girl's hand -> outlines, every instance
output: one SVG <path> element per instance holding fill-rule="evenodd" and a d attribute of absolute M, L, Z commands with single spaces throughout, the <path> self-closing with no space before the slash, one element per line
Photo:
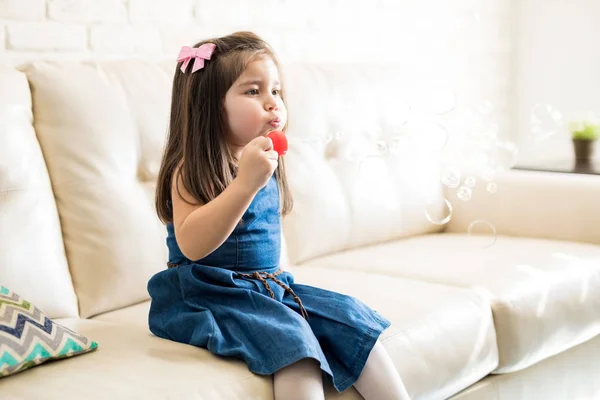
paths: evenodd
<path fill-rule="evenodd" d="M 244 148 L 239 161 L 238 172 L 238 179 L 243 182 L 255 191 L 262 189 L 267 183 L 278 165 L 278 154 L 273 149 L 273 143 L 268 137 L 259 136 L 248 143 Z"/>

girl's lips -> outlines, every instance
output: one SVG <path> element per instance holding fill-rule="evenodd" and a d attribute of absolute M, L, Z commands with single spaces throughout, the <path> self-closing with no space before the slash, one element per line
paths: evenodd
<path fill-rule="evenodd" d="M 275 128 L 278 128 L 280 124 L 280 120 L 273 120 L 269 122 L 269 126 L 270 125 Z"/>

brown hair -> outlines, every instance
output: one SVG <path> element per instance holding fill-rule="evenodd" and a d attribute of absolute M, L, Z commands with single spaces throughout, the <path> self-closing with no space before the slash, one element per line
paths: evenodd
<path fill-rule="evenodd" d="M 198 43 L 193 47 L 198 47 L 206 43 L 214 43 L 216 47 L 210 60 L 206 60 L 203 68 L 191 74 L 193 62 L 190 62 L 184 74 L 180 69 L 182 63 L 178 63 L 173 80 L 171 108 L 167 139 L 158 176 L 155 200 L 155 206 L 159 217 L 164 224 L 173 220 L 173 211 L 171 197 L 172 180 L 181 177 L 185 189 L 197 200 L 205 204 L 215 198 L 231 183 L 237 168 L 225 138 L 228 130 L 224 106 L 225 95 L 250 62 L 263 57 L 271 58 L 279 70 L 279 64 L 271 47 L 258 36 L 250 32 L 237 32 L 223 37 L 210 39 Z M 280 157 L 275 172 L 280 194 L 282 215 L 288 214 L 291 210 L 293 202 L 286 178 L 284 160 Z M 283 86 L 280 93 L 285 105 Z"/>

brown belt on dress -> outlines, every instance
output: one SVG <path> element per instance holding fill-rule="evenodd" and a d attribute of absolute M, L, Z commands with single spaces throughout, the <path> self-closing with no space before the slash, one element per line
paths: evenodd
<path fill-rule="evenodd" d="M 261 281 L 269 293 L 272 298 L 275 299 L 274 293 L 270 287 L 267 278 L 272 280 L 293 296 L 294 300 L 299 306 L 302 317 L 308 320 L 308 314 L 301 300 L 292 289 L 280 280 L 275 277 L 279 275 L 284 272 L 281 268 L 277 272 L 273 273 L 269 273 L 262 271 L 256 271 L 251 274 L 237 273 L 239 275 L 244 277 L 253 278 Z"/>

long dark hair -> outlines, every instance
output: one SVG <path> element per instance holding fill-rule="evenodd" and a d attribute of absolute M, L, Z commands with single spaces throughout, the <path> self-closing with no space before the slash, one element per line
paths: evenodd
<path fill-rule="evenodd" d="M 231 183 L 237 168 L 225 138 L 228 130 L 224 106 L 225 95 L 234 82 L 238 79 L 250 62 L 265 57 L 271 58 L 279 70 L 279 63 L 271 47 L 253 32 L 237 32 L 227 36 L 204 40 L 193 46 L 198 47 L 206 43 L 214 43 L 216 47 L 210 60 L 205 61 L 205 67 L 191 74 L 192 64 L 190 61 L 185 74 L 180 69 L 182 62 L 177 65 L 173 83 L 170 119 L 167 138 L 157 181 L 155 205 L 159 217 L 163 223 L 171 222 L 173 218 L 171 195 L 172 182 L 180 177 L 185 188 L 198 202 L 205 204 L 215 198 Z M 279 188 L 281 200 L 281 214 L 286 215 L 292 210 L 293 202 L 286 178 L 284 160 L 280 156 L 275 174 Z M 282 86 L 280 94 L 285 105 L 285 94 Z"/>

